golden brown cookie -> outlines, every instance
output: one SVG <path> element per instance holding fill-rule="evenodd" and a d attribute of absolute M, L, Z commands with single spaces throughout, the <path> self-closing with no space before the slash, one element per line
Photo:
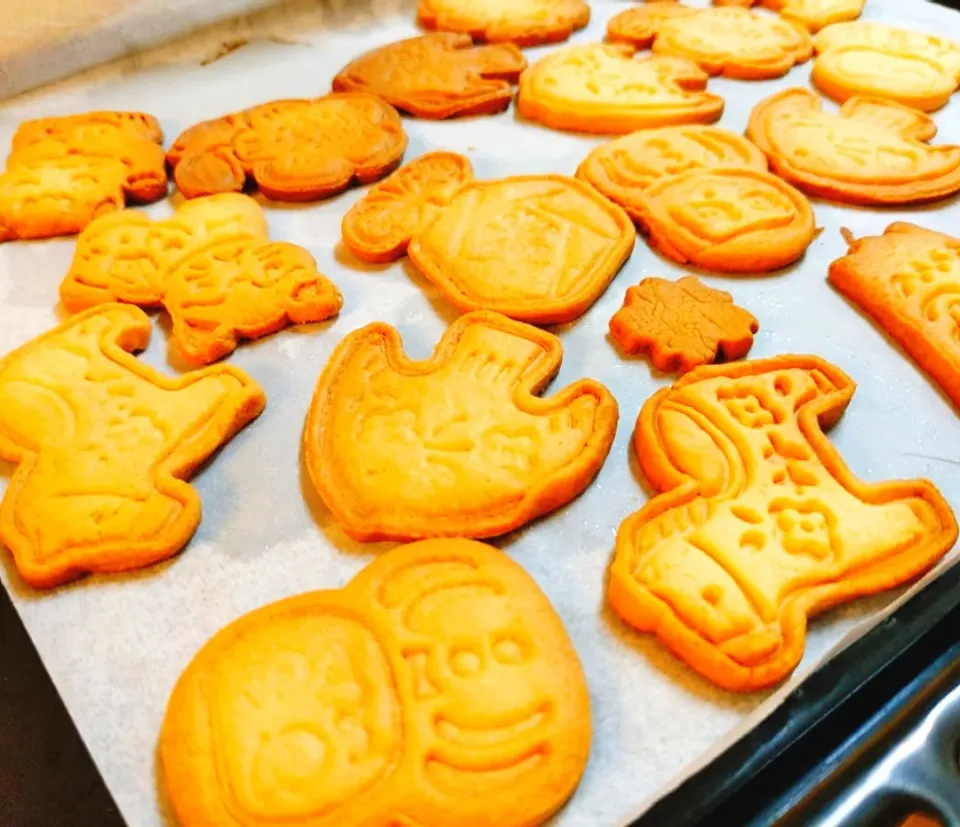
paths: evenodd
<path fill-rule="evenodd" d="M 473 40 L 493 43 L 512 42 L 522 47 L 565 41 L 573 32 L 586 26 L 590 18 L 590 9 L 585 0 L 419 0 L 418 20 L 425 28 L 468 34 Z"/>
<path fill-rule="evenodd" d="M 948 504 L 932 484 L 923 480 L 864 483 L 853 475 L 823 433 L 840 418 L 854 393 L 855 384 L 837 368 L 813 356 L 783 356 L 774 358 L 698 368 L 656 394 L 642 407 L 633 444 L 647 480 L 660 494 L 620 525 L 609 583 L 609 600 L 620 616 L 641 631 L 653 632 L 679 657 L 716 684 L 731 691 L 756 691 L 784 679 L 803 656 L 807 618 L 854 598 L 894 588 L 925 573 L 955 544 L 958 526 Z"/>
<path fill-rule="evenodd" d="M 844 230 L 850 248 L 849 253 L 831 264 L 828 279 L 839 290 L 863 309 L 931 375 L 955 404 L 960 408 L 960 239 L 910 224 L 897 222 L 888 226 L 883 235 L 856 239 Z"/>
<path fill-rule="evenodd" d="M 705 91 L 709 76 L 690 60 L 659 55 L 634 60 L 634 48 L 623 43 L 568 46 L 551 52 L 528 68 L 521 76 L 517 110 L 525 117 L 556 129 L 612 134 L 622 134 L 645 128 L 688 123 L 711 123 L 719 119 L 723 111 L 724 99 Z"/>
<path fill-rule="evenodd" d="M 294 827 L 454 825 L 461 827 L 530 827 L 544 823 L 572 795 L 586 766 L 591 738 L 589 693 L 580 662 L 558 616 L 532 578 L 501 551 L 467 539 L 428 540 L 393 549 L 377 558 L 342 589 L 307 593 L 255 610 L 225 627 L 202 648 L 179 679 L 168 704 L 160 738 L 161 771 L 181 827 L 284 825 Z"/>
<path fill-rule="evenodd" d="M 139 113 L 115 112 L 92 112 L 87 114 L 30 121 L 21 124 L 14 136 L 5 171 L 0 176 L 0 242 L 15 239 L 43 238 L 77 233 L 96 217 L 123 208 L 126 202 L 146 203 L 164 197 L 168 191 L 160 126 L 153 117 Z"/>
<path fill-rule="evenodd" d="M 634 225 L 624 211 L 581 180 L 559 175 L 524 175 L 489 181 L 474 181 L 461 187 L 446 206 L 414 236 L 408 251 L 411 261 L 460 310 L 494 310 L 515 319 L 538 324 L 568 322 L 579 317 L 599 297 L 631 253 L 635 239 Z"/>
<path fill-rule="evenodd" d="M 694 169 L 679 175 L 661 178 L 643 192 L 639 216 L 641 225 L 650 234 L 650 244 L 668 257 L 682 264 L 688 263 L 712 271 L 736 273 L 764 273 L 782 268 L 802 257 L 816 234 L 813 211 L 806 197 L 793 187 L 771 174 L 749 168 Z"/>
<path fill-rule="evenodd" d="M 385 176 L 399 164 L 408 141 L 396 109 L 374 96 L 362 93 L 339 93 L 312 100 L 278 100 L 191 127 L 179 136 L 167 155 L 179 190 L 188 198 L 227 192 L 240 192 L 251 178 L 268 198 L 283 201 L 308 201 L 329 197 L 347 188 L 352 182 L 369 183 Z"/>
<path fill-rule="evenodd" d="M 737 134 L 715 126 L 687 125 L 643 130 L 610 141 L 594 149 L 580 165 L 575 175 L 591 184 L 608 198 L 623 207 L 635 221 L 639 221 L 643 200 L 642 192 L 652 183 L 662 177 L 679 174 L 688 170 L 743 166 L 763 171 L 767 169 L 767 159 L 752 142 Z"/>
<path fill-rule="evenodd" d="M 618 415 L 616 400 L 602 385 L 589 379 L 576 382 L 547 400 L 536 396 L 559 370 L 563 347 L 556 336 L 494 313 L 476 312 L 461 317 L 449 327 L 431 359 L 415 363 L 404 355 L 398 331 L 384 323 L 374 323 L 347 336 L 334 353 L 318 383 L 304 431 L 304 453 L 310 476 L 325 503 L 352 538 L 364 541 L 445 536 L 490 537 L 507 533 L 575 498 L 587 487 L 604 463 L 615 433 Z"/>
<path fill-rule="evenodd" d="M 812 80 L 824 94 L 841 102 L 855 96 L 873 96 L 887 99 L 924 111 L 934 111 L 947 103 L 960 81 L 960 44 L 937 36 L 872 22 L 856 21 L 829 26 L 818 34 L 814 42 L 818 56 L 814 64 Z"/>
<path fill-rule="evenodd" d="M 265 396 L 257 384 L 238 369 L 221 365 L 172 379 L 160 374 L 133 357 L 130 352 L 146 348 L 152 327 L 144 312 L 130 305 L 110 304 L 88 310 L 35 339 L 0 360 L 0 457 L 18 465 L 0 506 L 0 540 L 11 551 L 21 576 L 36 588 L 49 588 L 88 572 L 111 572 L 143 567 L 176 554 L 184 547 L 200 522 L 200 499 L 186 481 L 196 468 L 264 408 Z"/>
<path fill-rule="evenodd" d="M 749 352 L 759 325 L 753 315 L 735 305 L 729 293 L 707 287 L 694 276 L 687 276 L 673 282 L 658 278 L 645 278 L 636 286 L 628 288 L 623 306 L 610 320 L 610 331 L 623 351 L 632 354 L 648 353 L 655 368 L 661 371 L 684 373 L 722 357 L 726 361 L 741 359 Z"/>
<path fill-rule="evenodd" d="M 423 118 L 442 119 L 456 116 L 490 114 L 505 110 L 513 97 L 512 85 L 528 64 L 519 49 L 511 44 L 474 47 L 468 34 L 436 33 L 396 42 L 367 53 L 347 65 L 333 80 L 333 90 L 340 92 L 367 92 L 378 96 L 398 109 Z"/>
<path fill-rule="evenodd" d="M 751 114 L 746 135 L 766 154 L 774 172 L 810 194 L 856 204 L 906 204 L 943 198 L 960 190 L 960 146 L 947 145 L 929 146 L 927 142 L 937 133 L 932 119 L 918 111 L 878 99 L 854 98 L 847 101 L 836 114 L 822 112 L 821 99 L 806 89 L 795 88 L 782 91 L 759 103 Z"/>
<path fill-rule="evenodd" d="M 345 243 L 352 253 L 362 260 L 374 263 L 382 263 L 392 261 L 405 255 L 409 243 L 414 234 L 434 217 L 441 206 L 447 204 L 459 187 L 473 178 L 472 166 L 467 158 L 456 153 L 439 151 L 426 154 L 399 169 L 382 182 L 371 188 L 345 215 L 342 224 L 342 234 Z"/>
<path fill-rule="evenodd" d="M 742 8 L 749 8 L 754 5 L 759 5 L 779 13 L 783 19 L 800 25 L 812 32 L 816 32 L 826 26 L 845 21 L 855 20 L 863 11 L 865 0 L 725 0 L 714 0 L 714 6 L 738 6 Z"/>
<path fill-rule="evenodd" d="M 686 17 L 698 14 L 702 11 L 682 5 L 673 0 L 661 0 L 626 9 L 613 16 L 607 24 L 607 41 L 626 43 L 637 49 L 645 49 L 650 47 L 663 23 L 677 17 Z"/>

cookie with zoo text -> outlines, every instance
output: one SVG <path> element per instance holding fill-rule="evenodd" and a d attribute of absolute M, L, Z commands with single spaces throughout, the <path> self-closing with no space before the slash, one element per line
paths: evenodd
<path fill-rule="evenodd" d="M 49 588 L 89 572 L 114 572 L 146 566 L 179 553 L 197 528 L 201 515 L 200 498 L 185 480 L 223 444 L 262 411 L 266 400 L 260 387 L 243 372 L 223 365 L 169 379 L 130 355 L 148 345 L 151 323 L 142 310 L 129 305 L 107 304 L 73 317 L 0 359 L 0 457 L 17 465 L 0 507 L 0 540 L 11 552 L 20 575 L 35 588 Z"/>
<path fill-rule="evenodd" d="M 702 10 L 685 6 L 673 0 L 661 0 L 628 8 L 614 15 L 608 23 L 606 37 L 609 42 L 619 42 L 626 43 L 638 49 L 645 49 L 651 46 L 661 25 L 667 21 L 677 17 L 687 17 L 699 14 Z"/>
<path fill-rule="evenodd" d="M 355 182 L 370 183 L 384 177 L 398 165 L 408 143 L 399 114 L 389 103 L 366 93 L 335 93 L 316 99 L 274 101 L 190 127 L 178 137 L 166 156 L 178 187 L 186 198 L 240 191 L 252 180 L 266 197 L 280 201 L 308 201 L 326 198 L 342 191 Z"/>
<path fill-rule="evenodd" d="M 816 32 L 828 25 L 857 19 L 863 11 L 865 0 L 725 0 L 714 0 L 714 6 L 738 6 L 742 8 L 749 8 L 755 4 L 779 13 L 783 19 L 800 25 L 812 32 Z"/>
<path fill-rule="evenodd" d="M 888 226 L 882 235 L 856 239 L 849 231 L 844 232 L 850 251 L 829 266 L 829 281 L 841 292 L 865 311 L 926 371 L 931 375 L 955 404 L 960 408 L 960 239 L 911 224 L 898 222 Z"/>
<path fill-rule="evenodd" d="M 950 550 L 957 538 L 957 524 L 949 505 L 931 482 L 920 480 L 866 483 L 854 476 L 824 434 L 840 418 L 854 394 L 855 383 L 836 367 L 815 356 L 787 356 L 698 368 L 654 395 L 642 408 L 634 436 L 634 450 L 648 481 L 660 493 L 619 527 L 608 589 L 611 605 L 626 622 L 642 631 L 655 633 L 676 655 L 715 684 L 732 691 L 759 691 L 787 677 L 803 657 L 807 619 L 838 604 L 904 584 L 925 574 Z"/>
<path fill-rule="evenodd" d="M 569 322 L 581 316 L 600 296 L 632 252 L 636 234 L 630 216 L 583 181 L 563 175 L 523 175 L 496 180 L 472 181 L 459 188 L 448 203 L 414 235 L 407 251 L 413 263 L 447 300 L 462 310 L 492 310 L 521 321 L 542 324 Z"/>
<path fill-rule="evenodd" d="M 721 117 L 724 105 L 723 98 L 705 91 L 710 76 L 693 62 L 683 58 L 657 55 L 634 59 L 634 47 L 623 43 L 568 46 L 555 50 L 534 63 L 521 75 L 517 109 L 525 117 L 555 129 L 611 134 L 623 134 L 646 128 L 689 123 L 712 123 Z"/>
<path fill-rule="evenodd" d="M 427 29 L 468 34 L 475 41 L 494 43 L 511 42 L 521 46 L 532 46 L 566 40 L 573 32 L 586 26 L 590 18 L 590 8 L 585 0 L 419 0 L 418 21 Z"/>
<path fill-rule="evenodd" d="M 343 241 L 355 256 L 364 261 L 375 263 L 389 262 L 403 256 L 413 235 L 436 215 L 441 206 L 447 204 L 459 187 L 473 178 L 472 166 L 466 157 L 452 152 L 439 151 L 426 154 L 402 167 L 386 179 L 370 189 L 345 215 L 342 224 Z"/>
<path fill-rule="evenodd" d="M 688 263 L 710 271 L 748 274 L 769 272 L 787 266 L 803 256 L 817 232 L 811 205 L 802 193 L 774 175 L 751 168 L 692 169 L 679 175 L 661 178 L 643 192 L 639 217 L 641 226 L 648 232 L 651 245 L 668 257 L 682 264 Z"/>
<path fill-rule="evenodd" d="M 944 198 L 960 190 L 960 145 L 929 145 L 937 130 L 931 118 L 920 111 L 875 98 L 851 98 L 840 109 L 838 114 L 823 112 L 821 98 L 806 89 L 792 88 L 775 94 L 756 105 L 750 117 L 746 134 L 766 155 L 774 172 L 809 194 L 848 203 L 868 205 L 907 204 Z"/>
<path fill-rule="evenodd" d="M 660 178 L 696 169 L 743 166 L 763 171 L 767 169 L 766 157 L 752 142 L 741 136 L 719 127 L 699 125 L 688 125 L 642 130 L 610 141 L 595 148 L 579 166 L 575 175 L 591 184 L 608 198 L 623 207 L 633 220 L 638 221 L 643 201 L 642 192 Z"/>
<path fill-rule="evenodd" d="M 536 396 L 559 371 L 563 348 L 557 336 L 492 312 L 464 314 L 449 327 L 431 358 L 417 363 L 405 357 L 398 332 L 384 323 L 374 323 L 347 336 L 334 353 L 317 385 L 304 432 L 304 454 L 310 475 L 323 500 L 350 536 L 363 541 L 450 536 L 489 537 L 504 534 L 571 501 L 587 487 L 604 463 L 614 437 L 618 416 L 617 402 L 605 387 L 592 380 L 577 381 L 546 400 Z"/>
<path fill-rule="evenodd" d="M 812 81 L 823 93 L 840 103 L 856 96 L 873 96 L 886 99 L 924 111 L 935 111 L 946 104 L 960 83 L 960 44 L 939 36 L 868 21 L 854 21 L 828 26 L 815 37 L 814 44 L 818 56 L 814 63 Z"/>
<path fill-rule="evenodd" d="M 160 126 L 154 117 L 140 113 L 99 111 L 81 115 L 47 118 L 23 122 L 15 133 L 5 169 L 0 175 L 0 241 L 42 238 L 78 233 L 97 216 L 123 209 L 126 203 L 147 203 L 163 197 L 167 194 L 167 178 Z"/>

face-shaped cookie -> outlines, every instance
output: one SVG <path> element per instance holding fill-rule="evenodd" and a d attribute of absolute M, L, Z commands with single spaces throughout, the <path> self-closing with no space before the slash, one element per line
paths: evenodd
<path fill-rule="evenodd" d="M 661 178 L 643 192 L 639 217 L 641 225 L 650 233 L 650 243 L 665 255 L 681 263 L 689 263 L 713 271 L 751 273 L 768 272 L 788 265 L 803 255 L 816 233 L 813 212 L 807 199 L 797 190 L 771 174 L 748 168 L 693 169 L 680 175 Z"/>
<path fill-rule="evenodd" d="M 714 0 L 715 6 L 737 6 L 745 9 L 757 4 L 780 13 L 782 19 L 801 25 L 813 33 L 826 26 L 844 21 L 855 20 L 862 12 L 866 0 L 725 0 Z"/>
<path fill-rule="evenodd" d="M 530 46 L 566 40 L 574 30 L 582 28 L 589 22 L 590 12 L 588 4 L 583 0 L 419 0 L 418 21 L 426 28 L 467 34 L 475 40 L 493 43 L 512 42 L 521 46 Z"/>
<path fill-rule="evenodd" d="M 764 171 L 768 168 L 766 158 L 753 143 L 730 131 L 712 126 L 690 125 L 644 130 L 606 142 L 591 152 L 577 170 L 577 176 L 589 182 L 608 198 L 623 207 L 634 220 L 639 220 L 643 191 L 651 184 L 662 177 L 676 175 L 690 170 L 742 166 Z"/>
<path fill-rule="evenodd" d="M 167 179 L 161 142 L 162 134 L 155 118 L 138 113 L 112 112 L 94 112 L 84 115 L 42 119 L 23 123 L 15 133 L 5 172 L 0 175 L 0 241 L 22 238 L 38 238 L 77 233 L 96 217 L 123 208 L 127 200 L 138 202 L 154 201 L 166 195 Z"/>
<path fill-rule="evenodd" d="M 219 366 L 171 380 L 139 362 L 128 352 L 145 348 L 150 336 L 150 320 L 136 307 L 111 303 L 76 316 L 0 360 L 0 456 L 18 466 L 0 506 L 0 541 L 10 549 L 22 577 L 36 587 L 51 587 L 87 572 L 117 571 L 144 566 L 173 555 L 185 545 L 200 521 L 200 498 L 185 481 L 195 468 L 263 409 L 265 399 L 259 387 L 240 370 Z"/>
<path fill-rule="evenodd" d="M 521 75 L 518 108 L 523 116 L 543 123 L 553 128 L 612 134 L 622 134 L 646 128 L 676 124 L 714 122 L 722 115 L 724 99 L 704 91 L 709 76 L 691 61 L 681 58 L 658 56 L 633 59 L 633 47 L 625 44 L 591 44 L 561 48 L 540 59 Z"/>
<path fill-rule="evenodd" d="M 408 142 L 399 116 L 392 106 L 374 96 L 360 93 L 340 93 L 313 100 L 281 100 L 196 125 L 180 135 L 167 155 L 178 187 L 187 198 L 242 190 L 250 177 L 267 197 L 282 201 L 308 201 L 327 197 L 346 189 L 352 182 L 369 183 L 386 175 L 399 163 Z"/>
<path fill-rule="evenodd" d="M 796 88 L 784 90 L 759 103 L 751 113 L 747 135 L 767 156 L 773 171 L 810 194 L 856 204 L 904 204 L 941 198 L 960 190 L 960 147 L 950 145 L 930 146 L 926 143 L 937 133 L 932 120 L 921 112 L 876 99 L 854 98 L 846 102 L 837 114 L 822 112 L 820 99 L 808 90 Z"/>
<path fill-rule="evenodd" d="M 439 151 L 427 154 L 402 167 L 382 182 L 372 187 L 345 215 L 342 224 L 342 233 L 345 244 L 361 260 L 377 263 L 392 261 L 404 255 L 412 236 L 423 226 L 435 217 L 439 208 L 448 203 L 458 188 L 473 178 L 472 166 L 467 158 L 456 153 Z"/>
<path fill-rule="evenodd" d="M 363 540 L 458 536 L 485 537 L 503 534 L 575 498 L 591 481 L 607 456 L 616 428 L 618 405 L 606 389 L 591 380 L 576 382 L 546 401 L 534 396 L 560 368 L 561 342 L 551 334 L 492 313 L 477 312 L 460 317 L 446 332 L 431 360 L 413 363 L 404 355 L 397 331 L 383 323 L 373 324 L 348 336 L 335 352 L 319 382 L 308 416 L 304 437 L 304 452 L 310 474 L 324 501 L 352 537 Z"/>
<path fill-rule="evenodd" d="M 408 251 L 413 264 L 453 303 L 464 310 L 489 309 L 522 321 L 547 324 L 570 321 L 580 316 L 599 296 L 633 250 L 635 236 L 633 225 L 626 213 L 580 180 L 558 175 L 528 176 L 467 183 L 457 191 L 448 205 L 414 236 Z"/>
<path fill-rule="evenodd" d="M 857 21 L 833 25 L 819 33 L 814 42 L 818 54 L 812 74 L 813 81 L 826 95 L 841 102 L 858 95 L 881 97 L 925 111 L 934 111 L 946 104 L 960 81 L 960 44 L 937 36 L 876 23 Z"/>
<path fill-rule="evenodd" d="M 847 232 L 850 252 L 830 265 L 829 276 L 831 283 L 860 306 L 936 380 L 956 405 L 960 406 L 960 239 L 905 223 L 894 223 L 880 236 L 857 239 Z"/>
<path fill-rule="evenodd" d="M 172 803 L 182 827 L 231 824 L 244 827 L 268 824 L 374 827 L 455 824 L 459 827 L 524 827 L 543 823 L 573 792 L 586 765 L 591 735 L 589 697 L 580 663 L 559 618 L 533 580 L 504 553 L 479 543 L 459 539 L 425 541 L 394 549 L 378 558 L 341 590 L 307 593 L 256 610 L 225 627 L 201 649 L 179 680 L 169 702 L 160 739 L 163 772 Z"/>
<path fill-rule="evenodd" d="M 654 631 L 685 662 L 725 689 L 744 691 L 764 688 L 786 677 L 802 658 L 807 617 L 852 598 L 892 588 L 924 573 L 953 546 L 958 528 L 948 504 L 929 481 L 864 483 L 853 476 L 821 431 L 837 421 L 854 393 L 854 382 L 831 365 L 814 357 L 785 356 L 772 359 L 697 369 L 651 398 L 639 414 L 634 448 L 649 482 L 662 493 L 620 525 L 608 593 L 613 606 L 626 621 L 644 631 Z"/>
<path fill-rule="evenodd" d="M 351 62 L 333 80 L 333 90 L 348 92 L 367 92 L 377 95 L 399 109 L 420 117 L 441 119 L 462 115 L 493 114 L 508 107 L 513 94 L 511 85 L 528 65 L 520 50 L 511 44 L 474 47 L 468 34 L 438 33 L 400 41 L 370 52 Z"/>

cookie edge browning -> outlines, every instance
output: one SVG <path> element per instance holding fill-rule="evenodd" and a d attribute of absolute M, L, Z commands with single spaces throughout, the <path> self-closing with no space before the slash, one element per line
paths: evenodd
<path fill-rule="evenodd" d="M 308 411 L 303 434 L 303 455 L 311 481 L 321 498 L 350 538 L 363 542 L 386 540 L 410 541 L 444 537 L 487 538 L 501 536 L 574 500 L 588 487 L 599 472 L 610 451 L 620 415 L 615 397 L 601 384 L 593 379 L 578 379 L 547 398 L 537 396 L 558 373 L 562 359 L 562 344 L 555 335 L 491 311 L 478 311 L 458 317 L 444 333 L 429 360 L 412 360 L 405 354 L 399 331 L 384 322 L 372 323 L 347 335 L 336 348 L 318 381 Z M 329 412 L 336 402 L 335 395 L 339 377 L 356 350 L 379 340 L 389 365 L 400 374 L 413 377 L 429 375 L 446 364 L 467 327 L 479 324 L 537 343 L 544 353 L 514 389 L 514 404 L 529 413 L 539 413 L 538 409 L 559 408 L 579 396 L 592 395 L 598 400 L 592 436 L 574 461 L 545 481 L 537 480 L 518 502 L 493 514 L 464 518 L 452 513 L 446 517 L 416 515 L 422 529 L 397 525 L 393 514 L 372 518 L 353 506 L 344 490 L 346 486 L 331 471 L 337 464 L 329 462 L 324 448 Z"/>
<path fill-rule="evenodd" d="M 202 379 L 219 374 L 231 377 L 238 383 L 238 389 L 231 393 L 239 403 L 227 418 L 221 412 L 217 412 L 218 425 L 198 447 L 193 437 L 182 444 L 192 446 L 191 455 L 178 466 L 170 468 L 168 458 L 154 469 L 154 483 L 158 491 L 180 501 L 183 506 L 179 529 L 166 539 L 135 543 L 117 541 L 77 546 L 71 553 L 59 555 L 53 563 L 35 563 L 31 544 L 23 542 L 15 520 L 16 502 L 36 460 L 37 452 L 19 446 L 0 432 L 0 458 L 16 464 L 0 506 L 0 541 L 10 550 L 17 568 L 24 580 L 35 588 L 51 588 L 87 574 L 124 571 L 148 566 L 177 554 L 189 541 L 201 520 L 201 497 L 188 482 L 194 471 L 245 426 L 262 412 L 266 404 L 266 398 L 260 386 L 244 372 L 231 366 L 219 366 L 173 378 L 160 373 L 136 358 L 132 353 L 145 349 L 151 337 L 151 324 L 148 316 L 135 305 L 113 303 L 97 306 L 73 316 L 0 359 L 0 375 L 9 362 L 25 350 L 39 347 L 47 340 L 95 316 L 112 316 L 111 325 L 101 337 L 101 351 L 108 358 L 154 385 L 169 390 L 180 390 Z M 122 551 L 127 557 L 119 565 L 112 557 Z"/>
<path fill-rule="evenodd" d="M 521 48 L 561 43 L 569 39 L 573 33 L 586 27 L 591 19 L 591 8 L 585 0 L 565 0 L 572 7 L 576 2 L 577 14 L 567 23 L 556 22 L 553 26 L 522 27 L 512 23 L 471 28 L 467 27 L 455 28 L 444 20 L 442 13 L 434 10 L 431 0 L 419 0 L 417 12 L 417 23 L 429 31 L 467 34 L 473 42 L 494 44 L 511 43 Z"/>
<path fill-rule="evenodd" d="M 640 631 L 651 632 L 692 669 L 728 692 L 750 692 L 765 689 L 787 677 L 802 660 L 808 619 L 842 603 L 890 589 L 914 579 L 931 569 L 952 547 L 957 538 L 957 522 L 949 505 L 931 481 L 921 479 L 866 483 L 851 472 L 826 435 L 843 414 L 857 386 L 842 370 L 817 356 L 787 355 L 771 358 L 699 367 L 654 394 L 642 407 L 633 437 L 633 448 L 647 479 L 658 494 L 638 511 L 626 518 L 617 531 L 615 556 L 610 571 L 607 598 L 620 617 Z M 700 493 L 697 481 L 675 468 L 660 446 L 655 421 L 659 405 L 673 389 L 720 376 L 739 378 L 778 369 L 805 368 L 820 370 L 838 389 L 800 407 L 797 424 L 818 458 L 843 487 L 870 504 L 880 504 L 904 497 L 914 497 L 928 502 L 942 526 L 938 535 L 925 534 L 917 545 L 850 572 L 842 580 L 797 590 L 780 605 L 779 619 L 783 642 L 771 658 L 751 667 L 743 666 L 684 623 L 667 603 L 635 583 L 631 571 L 632 546 L 629 538 L 635 525 L 692 501 Z M 915 557 L 906 568 L 897 568 L 907 553 Z"/>
<path fill-rule="evenodd" d="M 505 178 L 472 180 L 461 186 L 446 206 L 448 210 L 456 199 L 471 189 L 501 185 L 508 182 L 551 181 L 570 186 L 608 212 L 620 227 L 621 237 L 599 264 L 594 264 L 594 274 L 588 289 L 582 289 L 578 295 L 565 300 L 544 301 L 539 299 L 487 301 L 476 300 L 465 294 L 445 274 L 443 268 L 422 250 L 419 239 L 443 216 L 442 210 L 414 235 L 408 247 L 407 253 L 411 261 L 424 276 L 439 289 L 444 298 L 463 312 L 492 311 L 508 317 L 516 321 L 539 325 L 571 322 L 583 315 L 599 298 L 616 276 L 632 253 L 636 239 L 636 230 L 630 217 L 623 208 L 605 197 L 590 184 L 574 177 L 558 174 L 528 174 Z M 603 274 L 601 266 L 606 266 L 610 272 Z"/>

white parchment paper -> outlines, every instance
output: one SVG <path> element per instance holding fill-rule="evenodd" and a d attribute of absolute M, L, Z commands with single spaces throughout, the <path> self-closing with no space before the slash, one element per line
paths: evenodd
<path fill-rule="evenodd" d="M 205 506 L 202 526 L 183 554 L 168 563 L 127 575 L 91 578 L 43 595 L 27 588 L 0 549 L 0 575 L 123 814 L 133 827 L 173 824 L 157 774 L 156 741 L 167 697 L 178 675 L 199 647 L 220 627 L 260 605 L 306 590 L 340 586 L 389 545 L 352 543 L 312 491 L 298 456 L 302 424 L 315 381 L 338 340 L 369 321 L 384 320 L 399 328 L 410 355 L 426 357 L 456 314 L 405 261 L 382 267 L 362 267 L 340 244 L 340 218 L 363 192 L 355 189 L 323 203 L 294 207 L 265 203 L 273 237 L 306 246 L 345 295 L 344 310 L 334 322 L 280 333 L 239 349 L 230 359 L 262 383 L 270 402 L 262 417 L 238 435 L 193 481 Z M 575 503 L 496 542 L 536 578 L 561 615 L 585 665 L 591 691 L 595 731 L 592 756 L 580 790 L 553 823 L 568 827 L 624 824 L 769 712 L 833 648 L 877 622 L 903 592 L 856 601 L 811 623 L 805 660 L 789 684 L 772 693 L 738 696 L 719 691 L 675 659 L 652 638 L 625 627 L 604 602 L 605 582 L 617 525 L 647 498 L 629 445 L 634 420 L 643 402 L 670 378 L 652 372 L 646 360 L 621 358 L 607 335 L 608 319 L 621 305 L 626 287 L 651 274 L 677 278 L 685 271 L 655 255 L 642 240 L 612 286 L 578 322 L 558 328 L 566 356 L 554 389 L 580 377 L 594 377 L 609 386 L 620 403 L 621 423 L 611 454 L 596 481 Z M 757 278 L 703 277 L 755 314 L 762 325 L 750 356 L 816 352 L 849 373 L 860 387 L 831 439 L 854 471 L 869 481 L 926 476 L 960 509 L 960 420 L 948 401 L 888 338 L 825 283 L 827 265 L 846 251 L 839 229 L 846 225 L 858 236 L 878 233 L 896 219 L 956 234 L 959 207 L 953 201 L 906 211 L 853 209 L 814 203 L 821 233 L 801 263 L 779 274 Z M 202 68 L 197 59 L 236 27 L 96 71 L 0 106 L 0 146 L 6 146 L 21 119 L 101 108 L 141 109 L 159 117 L 169 139 L 197 121 L 273 98 L 323 95 L 336 71 L 361 51 L 416 33 L 412 4 L 400 0 L 359 0 L 344 4 L 290 3 L 244 35 L 267 37 Z M 518 120 L 512 108 L 503 115 L 447 122 L 404 120 L 411 140 L 406 160 L 441 147 L 466 153 L 480 177 L 537 172 L 571 173 L 600 138 L 560 133 Z M 68 239 L 0 245 L 0 354 L 56 324 L 57 287 L 69 264 L 75 241 Z M 960 40 L 960 14 L 917 0 L 868 0 L 865 19 L 890 20 Z M 809 84 L 810 63 L 775 82 L 711 81 L 710 88 L 728 101 L 721 125 L 742 133 L 753 104 L 782 87 Z M 596 0 L 590 27 L 574 36 L 575 43 L 599 40 L 610 16 L 627 4 Z M 960 143 L 960 104 L 955 101 L 936 114 L 940 141 Z M 174 373 L 167 354 L 167 322 L 159 316 L 153 340 L 143 359 Z M 156 218 L 172 212 L 167 201 L 147 209 Z M 531 61 L 553 47 L 527 50 Z M 13 468 L 0 465 L 2 488 Z"/>

